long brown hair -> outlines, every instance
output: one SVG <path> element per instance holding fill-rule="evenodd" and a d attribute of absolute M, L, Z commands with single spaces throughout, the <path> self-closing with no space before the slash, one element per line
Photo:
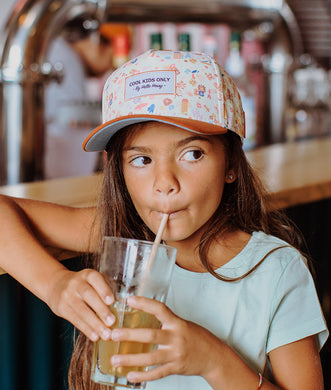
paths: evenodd
<path fill-rule="evenodd" d="M 238 279 L 228 279 L 214 271 L 208 262 L 208 251 L 215 238 L 223 236 L 238 229 L 251 234 L 255 231 L 261 231 L 279 237 L 290 245 L 299 249 L 302 244 L 302 238 L 294 226 L 281 211 L 271 209 L 267 201 L 267 193 L 247 160 L 242 148 L 241 140 L 238 135 L 230 131 L 218 136 L 225 146 L 227 167 L 233 169 L 236 174 L 237 178 L 234 182 L 225 184 L 221 203 L 211 219 L 208 223 L 208 227 L 202 237 L 198 248 L 201 260 L 207 271 L 219 279 L 230 282 Z M 122 166 L 122 151 L 128 135 L 134 131 L 138 131 L 143 124 L 129 126 L 115 134 L 111 140 L 111 146 L 107 154 L 107 162 L 105 166 L 103 184 L 97 208 L 97 217 L 99 233 L 98 238 L 100 245 L 103 236 L 112 236 L 129 237 L 148 240 L 153 240 L 155 235 L 144 223 L 135 209 L 125 185 Z M 81 333 L 76 339 L 69 372 L 69 389 L 74 390 L 106 390 L 107 386 L 97 385 L 90 380 L 92 343 Z M 97 268 L 98 256 L 90 256 L 90 267 Z M 249 273 L 254 271 L 255 267 Z"/>

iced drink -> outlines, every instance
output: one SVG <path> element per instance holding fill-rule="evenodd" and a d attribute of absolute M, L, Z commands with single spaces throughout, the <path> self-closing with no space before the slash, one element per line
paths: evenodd
<path fill-rule="evenodd" d="M 103 374 L 124 377 L 131 371 L 141 371 L 145 370 L 145 367 L 113 367 L 110 363 L 110 357 L 116 354 L 131 354 L 149 352 L 153 350 L 156 346 L 153 344 L 148 344 L 133 342 L 119 342 L 99 340 L 95 345 L 94 352 L 94 361 L 98 366 L 98 368 Z M 153 315 L 128 307 L 121 308 L 121 302 L 116 302 L 111 308 L 117 319 L 115 325 L 111 328 L 148 328 L 159 329 L 161 325 L 159 321 Z"/>
<path fill-rule="evenodd" d="M 164 302 L 168 292 L 176 255 L 176 249 L 165 245 L 158 245 L 156 249 L 152 242 L 112 237 L 105 237 L 100 262 L 100 271 L 111 288 L 115 297 L 115 303 L 110 307 L 116 318 L 116 322 L 111 328 L 147 328 L 158 329 L 162 324 L 152 315 L 129 307 L 125 302 L 130 295 L 142 296 Z M 114 354 L 125 354 L 146 353 L 152 351 L 157 345 L 138 342 L 119 342 L 98 340 L 94 345 L 91 377 L 94 382 L 115 387 L 123 387 L 137 389 L 145 388 L 145 383 L 130 383 L 125 376 L 131 371 L 145 371 L 148 367 L 113 367 L 109 361 Z M 149 261 L 153 252 L 153 262 Z"/>

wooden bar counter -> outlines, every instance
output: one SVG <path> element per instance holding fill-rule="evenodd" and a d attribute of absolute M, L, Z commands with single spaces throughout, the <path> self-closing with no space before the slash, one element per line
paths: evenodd
<path fill-rule="evenodd" d="M 286 208 L 330 198 L 331 198 L 331 137 L 325 137 L 311 140 L 280 144 L 276 144 L 261 148 L 247 153 L 247 157 L 257 172 L 270 193 L 270 200 L 275 208 Z"/>
<path fill-rule="evenodd" d="M 331 197 L 331 136 L 312 140 L 272 145 L 260 148 L 253 151 L 246 152 L 249 161 L 256 170 L 270 193 L 270 200 L 275 207 L 282 208 L 324 199 Z M 43 200 L 71 206 L 86 206 L 95 204 L 102 179 L 101 175 L 56 179 L 46 181 L 20 184 L 0 187 L 0 193 L 12 196 Z"/>
<path fill-rule="evenodd" d="M 331 137 L 327 137 L 310 140 L 290 143 L 276 144 L 260 148 L 246 153 L 249 160 L 261 178 L 270 193 L 270 201 L 272 206 L 276 208 L 285 208 L 331 198 Z M 66 178 L 0 187 L 0 193 L 12 196 L 48 201 L 76 207 L 83 206 L 88 206 L 96 204 L 102 178 L 102 174 L 83 177 Z"/>

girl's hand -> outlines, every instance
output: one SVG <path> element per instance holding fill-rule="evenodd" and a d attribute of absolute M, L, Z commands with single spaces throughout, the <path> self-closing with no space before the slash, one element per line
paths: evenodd
<path fill-rule="evenodd" d="M 77 272 L 70 271 L 67 269 L 60 269 L 54 276 L 50 283 L 50 285 L 47 303 L 53 312 L 57 315 L 64 318 L 70 322 L 87 336 L 90 340 L 95 341 L 100 337 L 105 340 L 109 339 L 111 335 L 109 327 L 115 322 L 115 318 L 108 306 L 114 302 L 114 298 L 111 290 L 101 274 L 95 270 L 87 269 Z"/>
<path fill-rule="evenodd" d="M 163 304 L 154 300 L 140 297 L 130 297 L 127 302 L 131 307 L 139 309 L 154 315 L 161 322 L 162 326 L 160 330 L 156 329 L 137 329 L 117 328 L 112 331 L 112 339 L 115 341 L 132 341 L 157 344 L 159 345 L 158 349 L 151 352 L 152 353 L 114 355 L 111 360 L 112 365 L 117 366 L 159 366 L 146 372 L 130 372 L 127 377 L 130 381 L 135 383 L 159 379 L 166 376 L 175 374 L 184 375 L 199 375 L 204 377 L 208 380 L 208 375 L 212 373 L 214 367 L 218 364 L 217 357 L 223 345 L 222 341 L 201 326 L 182 319 L 177 316 Z"/>

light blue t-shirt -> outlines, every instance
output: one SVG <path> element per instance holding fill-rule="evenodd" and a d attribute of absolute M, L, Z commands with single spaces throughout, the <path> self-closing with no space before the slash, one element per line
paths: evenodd
<path fill-rule="evenodd" d="M 176 314 L 184 319 L 189 320 L 202 326 L 224 341 L 241 355 L 252 368 L 267 375 L 267 355 L 271 350 L 314 334 L 318 335 L 320 349 L 328 338 L 328 332 L 311 275 L 300 253 L 291 246 L 279 249 L 269 255 L 261 265 L 252 273 L 239 281 L 230 283 L 219 280 L 208 273 L 195 273 L 176 266 L 166 304 Z M 274 248 L 286 245 L 284 241 L 261 232 L 255 232 L 246 246 L 241 252 L 226 264 L 216 271 L 222 275 L 233 278 L 243 275 L 261 260 L 268 252 Z M 147 383 L 146 390 L 211 390 L 209 385 L 202 377 L 173 375 L 165 378 Z"/>

